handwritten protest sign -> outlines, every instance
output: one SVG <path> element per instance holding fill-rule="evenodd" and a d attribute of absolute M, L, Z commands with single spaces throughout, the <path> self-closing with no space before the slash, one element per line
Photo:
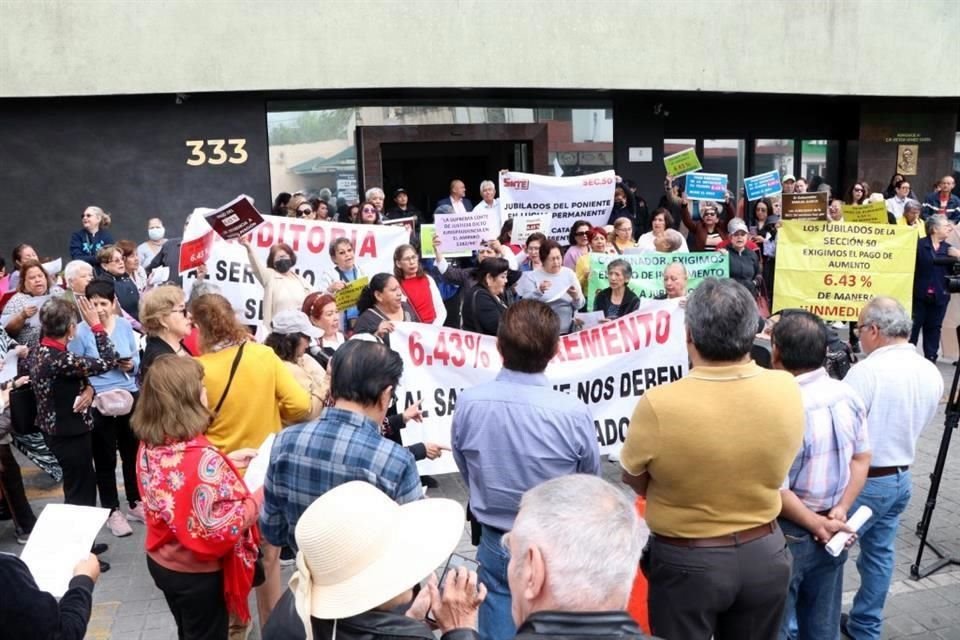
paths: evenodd
<path fill-rule="evenodd" d="M 337 308 L 341 312 L 356 306 L 362 292 L 369 282 L 369 278 L 365 276 L 348 283 L 335 293 L 335 300 Z"/>
<path fill-rule="evenodd" d="M 827 192 L 813 192 L 812 193 L 782 194 L 782 220 L 825 220 L 827 212 Z"/>
<path fill-rule="evenodd" d="M 686 175 L 684 194 L 689 200 L 708 200 L 723 201 L 726 195 L 728 180 L 728 176 L 724 174 L 709 173 L 697 172 Z"/>
<path fill-rule="evenodd" d="M 860 205 L 853 205 L 843 204 L 842 209 L 843 222 L 847 223 L 859 223 L 888 224 L 888 218 L 886 204 L 883 200 L 878 202 L 872 202 Z"/>
<path fill-rule="evenodd" d="M 364 225 L 267 216 L 263 224 L 251 234 L 251 245 L 255 254 L 265 263 L 271 247 L 278 243 L 288 244 L 297 255 L 297 262 L 294 268 L 311 286 L 318 287 L 321 275 L 332 271 L 334 265 L 329 254 L 329 245 L 340 237 L 349 238 L 354 248 L 355 262 L 362 274 L 393 273 L 393 255 L 396 247 L 408 242 L 408 235 L 402 226 Z M 235 241 L 228 241 L 216 236 L 212 243 L 206 264 L 208 272 L 208 280 L 218 285 L 222 293 L 232 304 L 244 324 L 257 325 L 262 321 L 263 288 L 255 279 L 245 248 Z M 184 271 L 184 287 L 188 294 L 196 278 L 196 270 Z M 201 218 L 200 223 L 215 236 Z"/>
<path fill-rule="evenodd" d="M 702 166 L 697 156 L 694 148 L 690 148 L 664 157 L 664 164 L 667 176 L 677 177 L 701 170 Z"/>
<path fill-rule="evenodd" d="M 241 195 L 217 209 L 206 213 L 204 217 L 209 225 L 220 237 L 229 240 L 238 238 L 251 232 L 265 220 L 254 205 L 253 199 L 246 195 Z"/>
<path fill-rule="evenodd" d="M 497 237 L 499 232 L 498 217 L 486 211 L 480 211 L 461 214 L 450 214 L 436 215 L 434 219 L 436 236 L 441 239 L 443 251 L 472 251 L 480 248 L 481 243 Z"/>
<path fill-rule="evenodd" d="M 803 308 L 829 321 L 856 321 L 864 305 L 874 296 L 883 295 L 894 297 L 902 303 L 909 312 L 911 308 L 917 239 L 916 230 L 908 226 L 797 221 L 786 221 L 780 230 L 777 243 L 777 269 L 774 293 L 774 311 L 789 308 Z"/>
<path fill-rule="evenodd" d="M 688 274 L 688 290 L 693 289 L 706 277 L 724 278 L 729 276 L 729 261 L 725 254 L 717 252 L 683 253 L 662 253 L 645 252 L 633 254 L 617 255 L 590 253 L 590 269 L 586 291 L 588 308 L 592 309 L 597 292 L 609 286 L 607 279 L 607 265 L 614 260 L 623 259 L 631 266 L 632 276 L 627 285 L 643 300 L 655 298 L 667 294 L 663 285 L 663 272 L 668 265 L 675 262 L 683 264 Z"/>
<path fill-rule="evenodd" d="M 584 402 L 593 416 L 601 453 L 622 445 L 636 401 L 647 389 L 674 381 L 686 374 L 688 363 L 682 311 L 675 300 L 647 302 L 639 311 L 616 320 L 560 337 L 557 354 L 545 372 L 551 386 Z M 442 327 L 412 323 L 395 323 L 390 345 L 401 355 L 404 365 L 398 393 L 400 411 L 422 400 L 423 422 L 410 421 L 402 432 L 405 443 L 427 441 L 450 445 L 452 419 L 458 397 L 463 391 L 494 379 L 501 369 L 502 363 L 494 337 Z M 444 455 L 436 460 L 417 463 L 421 473 L 434 474 L 457 472 L 452 456 Z"/>
<path fill-rule="evenodd" d="M 426 259 L 437 257 L 434 248 L 435 228 L 435 224 L 423 224 L 420 228 L 421 257 Z M 440 248 L 442 255 L 446 258 L 467 257 L 472 256 L 472 250 L 449 251 L 442 243 Z"/>
<path fill-rule="evenodd" d="M 584 219 L 593 226 L 602 226 L 606 224 L 613 206 L 613 198 L 616 180 L 613 170 L 598 173 L 578 176 L 546 176 L 516 172 L 502 172 L 499 177 L 500 185 L 500 208 L 502 219 L 551 216 L 549 231 L 544 233 L 549 238 L 565 244 L 569 243 L 569 231 L 575 221 Z"/>
<path fill-rule="evenodd" d="M 767 197 L 779 195 L 782 193 L 782 187 L 781 178 L 778 170 L 772 170 L 767 172 L 748 177 L 744 179 L 744 187 L 746 196 L 749 201 L 758 200 Z"/>

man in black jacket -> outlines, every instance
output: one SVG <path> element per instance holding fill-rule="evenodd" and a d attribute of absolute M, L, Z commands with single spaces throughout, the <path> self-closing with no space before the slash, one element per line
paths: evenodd
<path fill-rule="evenodd" d="M 92 606 L 92 595 L 95 583 L 100 574 L 100 565 L 96 556 L 92 554 L 75 566 L 68 589 L 58 603 L 54 596 L 39 589 L 26 564 L 15 556 L 0 552 L 0 583 L 4 593 L 0 600 L 0 635 L 7 640 L 82 640 L 86 634 Z"/>
<path fill-rule="evenodd" d="M 529 640 L 589 637 L 594 640 L 609 638 L 649 639 L 625 610 L 647 534 L 633 506 L 623 492 L 599 478 L 584 474 L 574 474 L 547 481 L 524 493 L 513 528 L 506 538 L 510 559 L 507 571 L 518 640 Z"/>

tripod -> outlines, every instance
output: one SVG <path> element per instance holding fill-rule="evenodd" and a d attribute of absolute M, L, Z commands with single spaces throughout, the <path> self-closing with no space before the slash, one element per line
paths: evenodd
<path fill-rule="evenodd" d="M 960 382 L 960 366 L 957 365 L 945 409 L 944 429 L 934 469 L 930 475 L 931 483 L 921 520 L 917 523 L 916 534 L 921 538 L 915 563 L 910 568 L 911 579 L 918 580 L 924 578 L 947 566 L 960 564 L 960 558 L 951 557 L 927 539 L 930 525 L 938 494 L 953 431 L 957 429 L 960 422 L 960 397 L 958 397 L 958 382 Z M 925 547 L 929 547 L 934 552 L 938 559 L 925 569 L 920 566 Z M 957 329 L 958 344 L 960 342 L 960 325 Z"/>

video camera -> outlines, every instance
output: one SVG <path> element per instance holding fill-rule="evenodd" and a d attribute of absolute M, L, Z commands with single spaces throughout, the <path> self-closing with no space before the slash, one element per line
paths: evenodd
<path fill-rule="evenodd" d="M 960 293 L 960 259 L 953 257 L 941 257 L 935 256 L 933 260 L 934 264 L 938 266 L 943 266 L 950 267 L 951 273 L 945 277 L 945 288 L 949 294 L 953 294 Z"/>

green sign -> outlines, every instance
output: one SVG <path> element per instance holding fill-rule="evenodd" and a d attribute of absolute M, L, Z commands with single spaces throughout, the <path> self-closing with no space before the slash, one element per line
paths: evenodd
<path fill-rule="evenodd" d="M 609 286 L 607 279 L 607 265 L 614 260 L 623 259 L 630 265 L 632 272 L 629 287 L 643 300 L 655 298 L 666 294 L 663 284 L 663 273 L 666 267 L 675 262 L 683 263 L 688 275 L 687 290 L 695 288 L 705 277 L 729 278 L 729 263 L 727 255 L 721 252 L 675 253 L 665 253 L 643 252 L 645 253 L 618 255 L 590 253 L 590 270 L 587 289 L 588 307 L 592 310 L 595 297 L 599 291 Z"/>
<path fill-rule="evenodd" d="M 664 157 L 664 165 L 668 176 L 677 177 L 701 170 L 702 166 L 697 156 L 694 148 L 690 148 Z"/>
<path fill-rule="evenodd" d="M 435 224 L 423 224 L 420 229 L 421 257 L 425 259 L 436 257 L 433 244 L 435 233 Z M 456 252 L 454 251 L 446 251 L 441 245 L 440 249 L 444 258 L 465 257 L 473 256 L 473 252 L 468 250 Z"/>

